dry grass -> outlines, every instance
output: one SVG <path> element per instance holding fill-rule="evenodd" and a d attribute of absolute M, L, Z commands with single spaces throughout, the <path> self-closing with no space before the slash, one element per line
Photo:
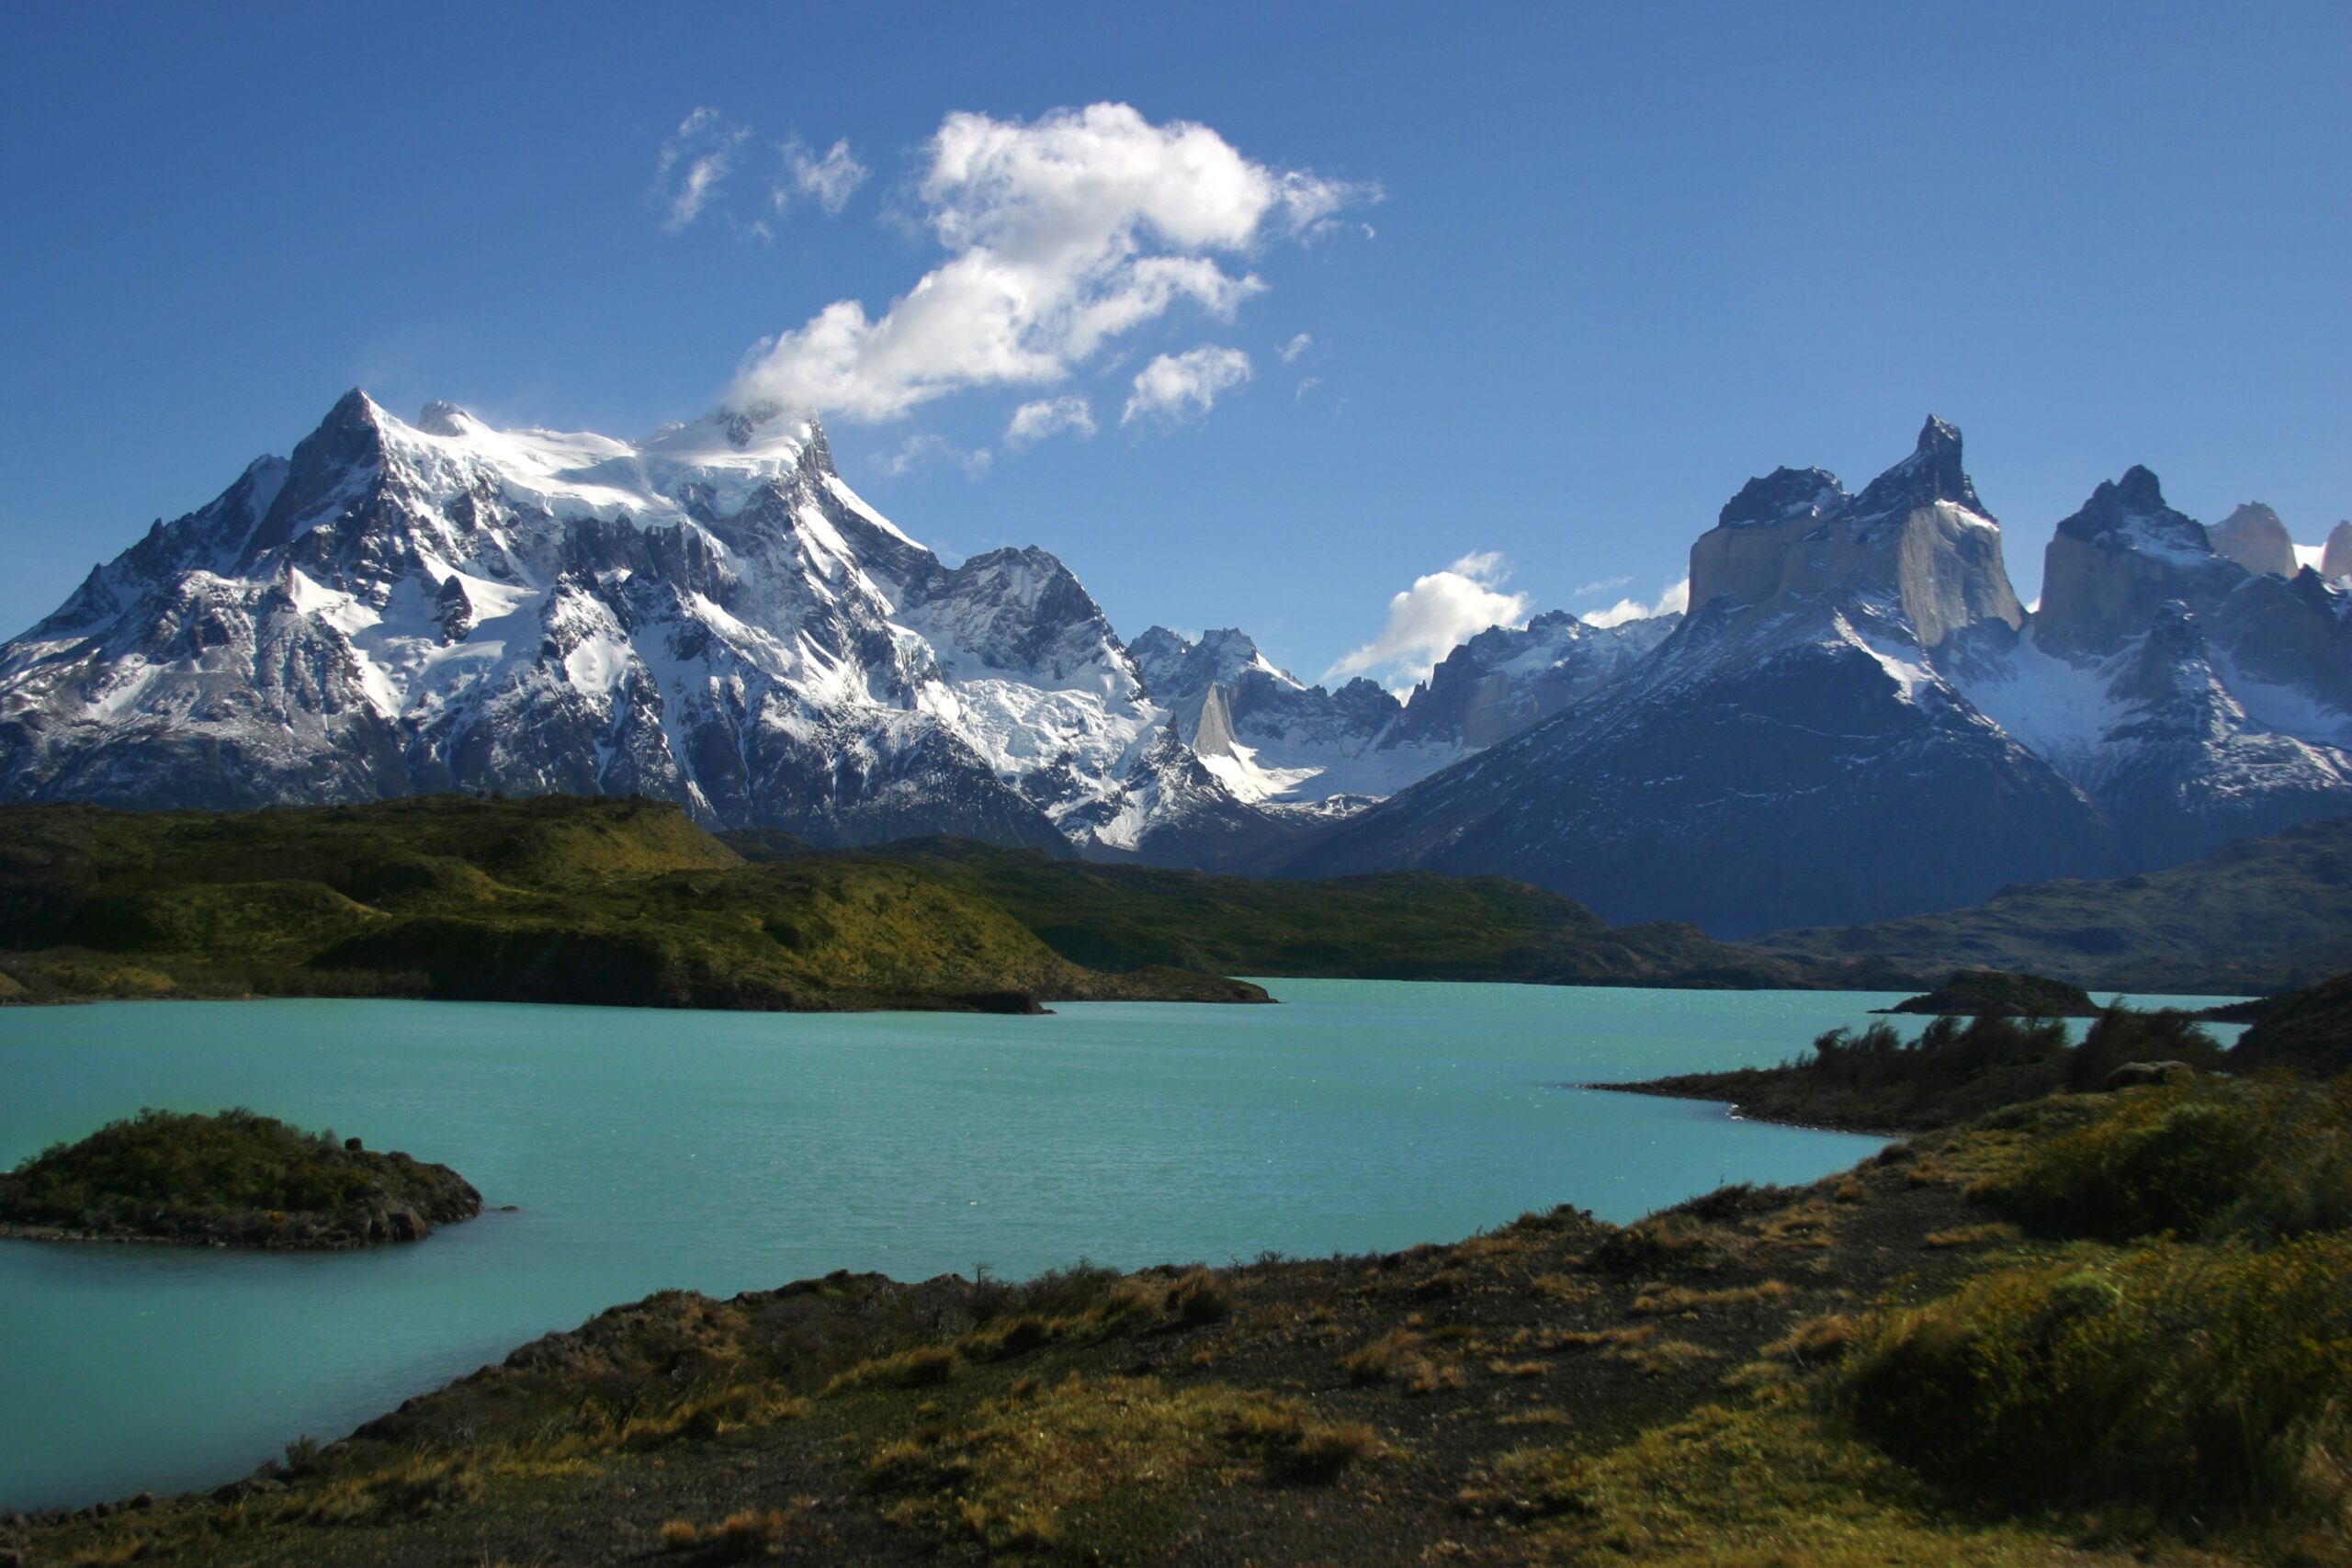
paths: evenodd
<path fill-rule="evenodd" d="M 902 1389 L 942 1385 L 952 1379 L 959 1360 L 955 1349 L 942 1347 L 920 1347 L 896 1354 L 870 1359 L 831 1378 L 818 1397 L 830 1398 L 856 1390 L 884 1388 Z"/>
<path fill-rule="evenodd" d="M 1090 1383 L 1075 1377 L 1024 1397 L 983 1404 L 959 1424 L 882 1445 L 868 1459 L 863 1485 L 886 1498 L 885 1517 L 942 1548 L 974 1547 L 991 1552 L 1121 1553 L 1121 1544 L 1152 1532 L 1152 1500 L 1193 1472 L 1208 1468 L 1275 1484 L 1322 1483 L 1384 1450 L 1373 1430 L 1357 1423 L 1319 1423 L 1297 1404 L 1218 1385 L 1170 1392 L 1155 1379 L 1110 1378 Z"/>
<path fill-rule="evenodd" d="M 1930 1233 L 1923 1238 L 1923 1246 L 1935 1249 L 1946 1249 L 2017 1241 L 2022 1234 L 2015 1224 L 1997 1223 L 1959 1227 Z"/>
<path fill-rule="evenodd" d="M 1755 1285 L 1710 1291 L 1671 1286 L 1661 1280 L 1645 1286 L 1628 1310 L 1634 1314 L 1667 1315 L 1692 1314 L 1708 1307 L 1748 1304 L 1779 1300 L 1794 1293 L 1794 1287 L 1778 1280 L 1767 1280 Z"/>
<path fill-rule="evenodd" d="M 1651 1375 L 1662 1375 L 1705 1359 L 1719 1359 L 1719 1353 L 1690 1341 L 1661 1337 L 1655 1324 L 1630 1327 L 1589 1331 L 1572 1331 L 1545 1336 L 1537 1341 L 1539 1348 L 1549 1350 L 1598 1349 L 1602 1359 L 1628 1363 Z"/>
<path fill-rule="evenodd" d="M 1860 1333 L 1860 1327 L 1852 1318 L 1841 1314 L 1826 1314 L 1805 1319 L 1783 1337 L 1763 1347 L 1762 1354 L 1767 1358 L 1806 1365 L 1821 1364 L 1840 1358 L 1849 1349 Z"/>

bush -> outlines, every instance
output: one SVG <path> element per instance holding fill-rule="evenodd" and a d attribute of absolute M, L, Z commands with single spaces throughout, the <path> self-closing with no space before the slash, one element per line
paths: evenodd
<path fill-rule="evenodd" d="M 2352 1079 L 2320 1092 L 2284 1081 L 2253 1083 L 2204 1079 L 2152 1088 L 2125 1096 L 2097 1121 L 2043 1142 L 2015 1171 L 1971 1189 L 1971 1194 L 2043 1235 L 2121 1239 L 2157 1233 L 2268 1238 L 2341 1229 L 2352 1222 Z"/>
<path fill-rule="evenodd" d="M 2352 1239 L 2314 1235 L 2265 1251 L 2165 1243 L 2098 1261 L 2010 1270 L 1983 1279 L 1952 1296 L 1889 1316 L 1849 1364 L 1842 1396 L 1862 1431 L 1921 1469 L 1996 1490 L 2000 1496 L 2123 1503 L 2184 1520 L 2338 1517 L 2352 1461 Z"/>

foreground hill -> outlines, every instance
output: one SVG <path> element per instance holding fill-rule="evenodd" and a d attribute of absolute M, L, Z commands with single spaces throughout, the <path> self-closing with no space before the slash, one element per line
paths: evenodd
<path fill-rule="evenodd" d="M 1983 905 L 1866 925 L 1775 931 L 1754 940 L 1759 950 L 1793 957 L 1879 962 L 1929 974 L 1961 968 L 2029 971 L 2098 989 L 2220 994 L 2266 992 L 2314 983 L 2352 966 L 2352 818 L 2340 818 L 2295 827 L 2272 837 L 2241 840 L 2190 863 L 2113 881 L 2059 880 L 2007 887 Z"/>
<path fill-rule="evenodd" d="M 116 812 L 90 806 L 0 807 L 0 975 L 20 998 L 90 995 L 389 995 L 476 999 L 799 1010 L 879 1008 L 1028 1010 L 1048 998 L 1264 999 L 1259 988 L 1197 974 L 1097 975 L 1059 956 L 992 903 L 913 867 L 873 860 L 750 865 L 666 802 L 560 796 L 502 802 L 446 795 L 364 805 L 232 814 Z"/>
<path fill-rule="evenodd" d="M 28 1563 L 343 1564 L 788 1561 L 831 1562 L 1523 1563 L 2107 1565 L 2342 1562 L 2352 1542 L 2339 1476 L 2352 1453 L 2352 1247 L 2341 1235 L 2344 1163 L 2316 1157 L 2346 1138 L 2343 1105 L 2292 1086 L 2202 1084 L 2051 1099 L 1917 1140 L 1804 1189 L 1726 1189 L 1619 1229 L 1563 1207 L 1464 1241 L 1384 1255 L 1119 1273 L 1080 1267 L 1017 1287 L 944 1275 L 915 1285 L 845 1272 L 723 1300 L 667 1291 L 534 1343 L 323 1448 L 305 1441 L 249 1481 L 199 1495 L 0 1522 L 0 1545 Z M 2223 1157 L 2196 1159 L 2177 1134 L 2194 1122 Z"/>
<path fill-rule="evenodd" d="M 1695 927 L 1668 921 L 1614 928 L 1564 896 L 1503 876 L 1459 877 L 1418 872 L 1379 874 L 1317 881 L 1272 881 L 1190 871 L 1079 863 L 958 839 L 938 838 L 873 846 L 854 853 L 916 866 L 1001 905 L 1072 963 L 1115 973 L 1157 964 L 1227 975 L 1651 986 L 1703 988 L 1917 989 L 1915 977 L 1888 964 L 1769 955 L 1712 940 Z M 752 829 L 718 835 L 752 860 L 790 859 L 811 853 L 808 845 Z"/>

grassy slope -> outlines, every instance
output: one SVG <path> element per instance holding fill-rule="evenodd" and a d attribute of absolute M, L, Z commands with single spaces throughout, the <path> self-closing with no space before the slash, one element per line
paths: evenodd
<path fill-rule="evenodd" d="M 1771 957 L 1708 938 L 1695 927 L 1668 922 L 1614 928 L 1561 895 L 1500 876 L 1463 878 L 1409 871 L 1312 882 L 1264 880 L 1187 871 L 1070 862 L 960 839 L 925 839 L 868 848 L 854 853 L 914 865 L 986 896 L 1010 911 L 1067 959 L 1106 971 L 1164 964 L 1223 974 L 1733 987 L 1831 986 L 1917 989 L 1902 976 L 1857 975 L 1810 961 Z M 720 835 L 752 855 L 770 852 L 755 835 Z"/>
<path fill-rule="evenodd" d="M 2247 993 L 2309 985 L 2352 966 L 2352 818 L 2307 824 L 2274 837 L 2238 840 L 2202 859 L 2166 870 L 2109 882 L 2059 880 L 2010 888 L 1981 906 L 1868 925 L 1773 932 L 1754 940 L 1756 947 L 1785 955 L 1849 960 L 1878 958 L 1918 971 L 1940 974 L 1955 968 L 2010 970 L 2052 976 L 2098 989 L 2156 992 Z"/>
<path fill-rule="evenodd" d="M 2340 1416 L 2281 1446 L 2250 1427 L 2229 1459 L 2290 1463 L 2281 1493 L 2210 1469 L 2188 1431 L 2142 1419 L 2135 1398 L 2182 1394 L 2165 1418 L 2200 1416 L 2200 1387 L 2165 1382 L 2166 1325 L 2254 1369 L 2296 1374 L 2277 1416 L 2292 1424 L 2346 1383 L 2341 1245 L 2250 1255 L 2232 1242 L 2111 1245 L 2021 1230 L 1980 1199 L 2066 1184 L 2100 1160 L 2054 1150 L 2162 1122 L 2178 1106 L 2150 1090 L 2045 1102 L 1917 1143 L 1801 1190 L 1728 1190 L 1619 1230 L 1563 1209 L 1461 1242 L 1388 1255 L 1119 1275 L 1084 1269 L 1014 1288 L 944 1277 L 914 1286 L 845 1273 L 723 1301 L 668 1292 L 537 1342 L 331 1445 L 220 1494 L 0 1529 L 28 1562 L 123 1561 L 136 1551 L 193 1565 L 725 1561 L 772 1554 L 850 1564 L 953 1561 L 1408 1564 L 1452 1558 L 1491 1562 L 2119 1564 L 2343 1560 L 2342 1501 L 2292 1493 L 2299 1442 L 2341 1448 Z M 2326 1319 L 2273 1329 L 2262 1312 L 2194 1323 L 2211 1284 Z M 2023 1492 L 1976 1437 L 1997 1419 L 2002 1445 L 2062 1440 Z M 2021 1429 L 2010 1393 L 1998 1377 L 2025 1377 L 2040 1425 Z M 2179 1462 L 2221 1492 L 2166 1500 Z"/>
<path fill-rule="evenodd" d="M 1251 988 L 1204 976 L 1097 976 L 1057 956 L 994 904 L 907 865 L 827 860 L 752 866 L 665 803 L 560 796 L 495 802 L 447 795 L 368 805 L 235 814 L 120 813 L 77 806 L 0 807 L 0 946 L 15 951 L 6 971 L 28 995 L 401 994 L 469 998 L 741 1008 L 1023 1007 L 1028 998 L 1156 996 L 1247 1000 Z"/>
<path fill-rule="evenodd" d="M 282 1248 L 339 1248 L 424 1235 L 433 1224 L 460 1222 L 481 1213 L 481 1194 L 448 1167 L 417 1161 L 402 1152 L 371 1152 L 240 1109 L 205 1117 L 148 1110 L 133 1119 L 108 1124 L 74 1144 L 52 1146 L 0 1177 L 0 1224 L 28 1235 L 51 1233 Z"/>

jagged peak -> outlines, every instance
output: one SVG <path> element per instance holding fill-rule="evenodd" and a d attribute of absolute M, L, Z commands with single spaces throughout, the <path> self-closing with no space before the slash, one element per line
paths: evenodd
<path fill-rule="evenodd" d="M 1846 498 L 1844 487 L 1835 475 L 1818 467 L 1800 469 L 1782 466 L 1767 476 L 1753 478 L 1719 511 L 1718 526 L 1753 526 L 1779 523 L 1791 516 L 1826 510 Z"/>
<path fill-rule="evenodd" d="M 2082 508 L 2056 525 L 2059 536 L 2090 541 L 2112 536 L 2117 543 L 2137 547 L 2157 547 L 2171 551 L 2211 556 L 2211 545 L 2203 526 L 2166 504 L 2158 477 L 2145 466 L 2134 465 L 2117 479 L 2101 481 Z"/>
<path fill-rule="evenodd" d="M 1988 519 L 1992 515 L 1976 494 L 1962 464 L 1963 439 L 1958 427 L 1932 413 L 1927 416 L 1912 454 L 1872 480 L 1857 500 L 1852 510 L 1858 516 L 1871 517 L 1948 501 Z"/>

